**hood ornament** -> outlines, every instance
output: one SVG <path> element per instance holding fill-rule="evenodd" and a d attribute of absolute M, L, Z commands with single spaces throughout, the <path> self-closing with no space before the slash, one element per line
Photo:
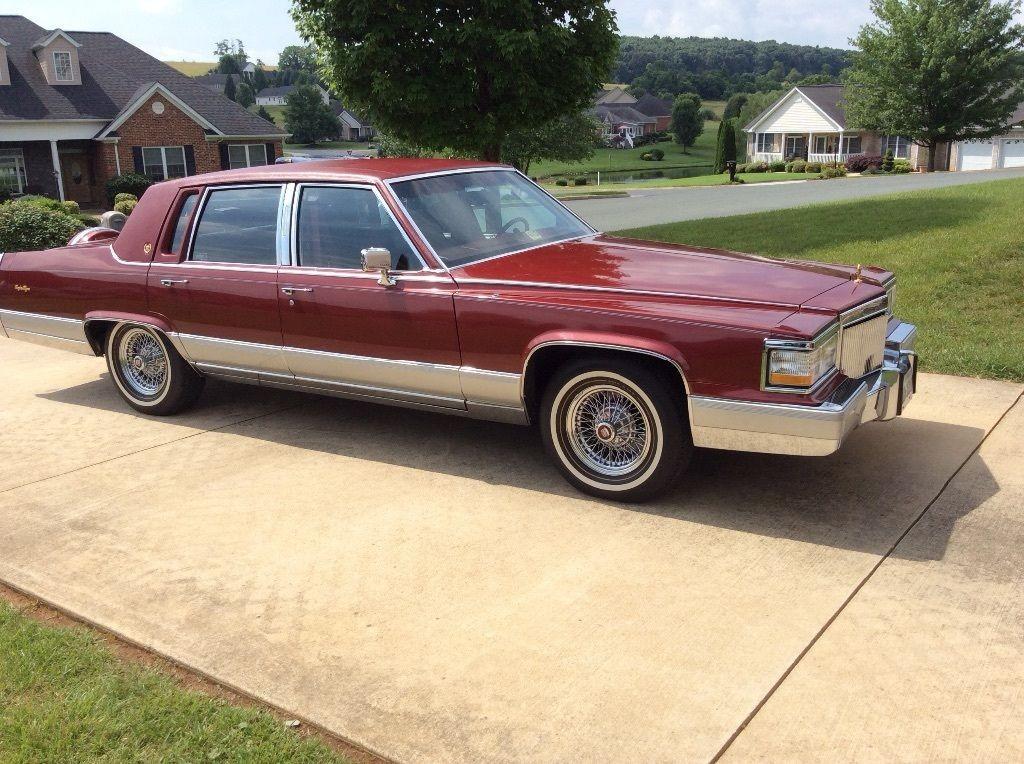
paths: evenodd
<path fill-rule="evenodd" d="M 857 264 L 855 272 L 853 276 L 853 280 L 858 283 L 862 281 L 862 264 Z"/>

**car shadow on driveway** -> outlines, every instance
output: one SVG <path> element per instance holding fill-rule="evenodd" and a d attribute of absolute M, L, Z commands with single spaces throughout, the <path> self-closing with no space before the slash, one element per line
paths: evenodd
<path fill-rule="evenodd" d="M 985 436 L 982 428 L 905 417 L 855 430 L 839 452 L 828 457 L 810 458 L 705 450 L 698 451 L 679 485 L 666 496 L 646 504 L 623 504 L 586 497 L 565 483 L 545 454 L 535 427 L 527 428 L 361 402 L 210 381 L 197 409 L 244 396 L 274 404 L 271 412 L 218 430 L 277 445 L 511 487 L 510 502 L 534 502 L 539 496 L 563 497 L 603 509 L 631 512 L 736 531 L 878 555 L 885 554 L 941 490 Z M 130 413 L 104 375 L 99 379 L 39 396 L 52 402 Z M 957 516 L 964 516 L 998 491 L 999 485 L 986 469 L 974 479 Z M 914 559 L 942 559 L 949 534 L 934 534 L 927 546 L 916 545 L 909 554 L 898 548 L 894 555 Z M 166 420 L 187 425 L 191 412 Z"/>

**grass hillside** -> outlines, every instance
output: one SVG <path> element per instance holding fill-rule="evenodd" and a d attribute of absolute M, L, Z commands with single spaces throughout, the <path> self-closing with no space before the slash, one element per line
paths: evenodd
<path fill-rule="evenodd" d="M 218 65 L 214 61 L 207 62 L 177 61 L 165 61 L 164 63 L 168 65 L 187 76 L 194 77 L 206 74 L 212 69 Z"/>

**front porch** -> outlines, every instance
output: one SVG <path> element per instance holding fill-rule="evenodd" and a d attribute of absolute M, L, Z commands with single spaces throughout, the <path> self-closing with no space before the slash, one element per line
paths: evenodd
<path fill-rule="evenodd" d="M 48 140 L 0 141 L 0 194 L 11 196 L 38 194 L 58 199 L 76 201 L 83 207 L 93 206 L 104 201 L 104 187 L 102 165 L 95 141 L 78 140 Z"/>
<path fill-rule="evenodd" d="M 865 136 L 860 133 L 821 132 L 793 133 L 765 133 L 757 132 L 751 134 L 751 145 L 748 154 L 752 161 L 776 162 L 797 159 L 826 164 L 843 162 L 850 156 L 865 152 Z"/>

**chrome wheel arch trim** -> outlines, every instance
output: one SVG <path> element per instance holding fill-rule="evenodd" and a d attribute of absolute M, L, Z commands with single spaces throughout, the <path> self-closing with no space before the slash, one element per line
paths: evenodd
<path fill-rule="evenodd" d="M 526 384 L 529 375 L 530 363 L 536 353 L 544 348 L 555 346 L 590 348 L 640 354 L 650 356 L 667 362 L 675 368 L 682 382 L 687 399 L 691 394 L 690 385 L 682 368 L 678 362 L 666 355 L 652 350 L 625 345 L 579 340 L 551 340 L 539 344 L 533 347 L 527 355 L 523 365 L 523 369 L 520 393 L 524 408 L 526 408 Z"/>

